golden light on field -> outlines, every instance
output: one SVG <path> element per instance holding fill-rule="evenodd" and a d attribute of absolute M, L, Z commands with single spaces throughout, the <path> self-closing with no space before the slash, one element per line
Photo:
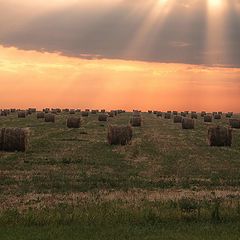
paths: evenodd
<path fill-rule="evenodd" d="M 224 111 L 239 111 L 239 106 L 235 103 L 239 100 L 240 82 L 236 80 L 240 78 L 240 69 L 212 68 L 194 65 L 150 63 L 133 61 L 98 59 L 93 60 L 65 57 L 55 53 L 42 53 L 34 51 L 29 51 L 19 50 L 15 48 L 8 48 L 0 47 L 0 84 L 5 87 L 0 89 L 1 104 L 7 107 L 18 107 L 25 108 L 30 106 L 35 106 L 39 108 L 47 107 L 102 108 L 110 109 L 115 108 L 124 108 L 130 111 L 133 107 L 147 110 L 148 108 L 166 110 L 173 109 L 182 110 L 187 109 L 212 111 L 218 109 Z"/>

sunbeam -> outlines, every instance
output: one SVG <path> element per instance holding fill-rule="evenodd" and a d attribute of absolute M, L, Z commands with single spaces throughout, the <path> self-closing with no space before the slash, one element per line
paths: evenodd
<path fill-rule="evenodd" d="M 151 44 L 153 40 L 154 36 L 151 35 L 153 34 L 160 30 L 162 25 L 163 25 L 165 20 L 171 11 L 173 6 L 174 0 L 160 0 L 158 1 L 151 1 L 150 6 L 150 10 L 147 16 L 143 19 L 142 23 L 139 27 L 134 35 L 134 37 L 130 42 L 127 47 L 126 52 L 124 55 L 129 56 L 134 56 L 143 48 L 145 43 Z"/>
<path fill-rule="evenodd" d="M 212 65 L 222 65 L 227 59 L 227 53 L 228 51 L 226 41 L 227 43 L 227 35 L 225 25 L 226 24 L 228 8 L 229 8 L 228 1 L 216 0 L 208 0 L 207 8 L 208 18 L 206 45 L 205 59 L 205 63 Z"/>

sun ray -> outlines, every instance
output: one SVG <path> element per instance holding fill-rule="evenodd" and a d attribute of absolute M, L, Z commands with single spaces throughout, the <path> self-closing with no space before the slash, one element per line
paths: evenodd
<path fill-rule="evenodd" d="M 156 1 L 151 1 L 150 11 L 148 15 L 144 18 L 140 27 L 136 32 L 134 35 L 134 37 L 128 45 L 128 46 L 124 54 L 124 55 L 129 56 L 135 56 L 138 51 L 142 48 L 147 40 L 151 41 L 150 37 L 148 37 L 152 34 L 153 30 L 153 29 L 157 29 L 159 32 L 159 30 L 164 23 L 164 22 L 166 18 L 169 14 L 172 8 L 174 1 L 175 0 L 160 0 Z"/>
<path fill-rule="evenodd" d="M 207 5 L 207 13 L 208 19 L 206 43 L 206 49 L 204 59 L 205 57 L 205 63 L 211 65 L 215 64 L 216 65 L 220 65 L 226 62 L 227 54 L 228 50 L 226 44 L 227 40 L 227 36 L 225 27 L 227 11 L 229 6 L 228 1 L 216 0 L 208 0 Z"/>

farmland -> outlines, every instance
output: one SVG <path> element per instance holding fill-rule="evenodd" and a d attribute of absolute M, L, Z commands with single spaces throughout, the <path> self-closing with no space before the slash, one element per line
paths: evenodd
<path fill-rule="evenodd" d="M 127 125 L 132 113 L 122 113 L 104 122 L 99 122 L 96 114 L 91 114 L 87 117 L 82 117 L 81 127 L 76 129 L 70 129 L 66 127 L 66 120 L 70 113 L 57 114 L 55 123 L 47 123 L 41 119 L 37 119 L 35 113 L 23 118 L 17 118 L 16 113 L 11 113 L 8 117 L 0 117 L 1 127 L 21 127 L 30 129 L 29 146 L 26 152 L 0 152 L 0 239 L 15 239 L 14 234 L 21 239 L 31 239 L 31 234 L 24 234 L 25 230 L 36 234 L 36 239 L 67 239 L 72 234 L 71 239 L 145 239 L 157 239 L 161 236 L 165 239 L 224 239 L 229 236 L 233 239 L 239 239 L 240 205 L 240 130 L 233 129 L 232 147 L 210 147 L 207 140 L 208 127 L 214 125 L 228 126 L 228 119 L 223 115 L 222 120 L 215 120 L 211 123 L 204 123 L 199 114 L 195 124 L 195 129 L 182 129 L 181 124 L 173 123 L 173 119 L 165 119 L 149 113 L 142 113 L 143 126 L 133 128 L 133 136 L 131 144 L 124 146 L 112 146 L 107 143 L 107 124 Z M 240 115 L 235 115 L 234 118 L 240 118 Z M 41 226 L 42 232 L 37 231 Z M 191 235 L 196 237 L 187 238 Z"/>

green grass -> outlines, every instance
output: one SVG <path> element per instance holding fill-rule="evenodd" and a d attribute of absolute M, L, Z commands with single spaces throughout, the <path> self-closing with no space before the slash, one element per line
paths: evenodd
<path fill-rule="evenodd" d="M 160 239 L 167 240 L 203 240 L 207 239 L 212 240 L 227 240 L 225 239 L 239 240 L 240 231 L 239 230 L 239 225 L 235 223 L 214 225 L 190 223 L 185 224 L 181 223 L 176 223 L 172 224 L 160 224 L 153 226 L 140 226 L 124 225 L 120 224 L 116 226 L 104 226 L 106 227 L 98 226 L 85 225 L 57 226 L 53 226 L 35 227 L 37 226 L 27 227 L 22 226 L 12 227 L 0 228 L 0 238 L 6 240 L 49 240 L 53 239 L 66 240 L 68 239 L 77 240 L 81 239 L 86 240 L 108 240 L 119 239 L 124 240 L 128 239 L 135 240 L 156 240 Z"/>
<path fill-rule="evenodd" d="M 107 123 L 99 123 L 95 114 L 84 119 L 80 129 L 67 129 L 66 124 L 67 114 L 58 114 L 56 124 L 49 123 L 36 119 L 36 115 L 32 114 L 25 119 L 18 119 L 15 114 L 5 117 L 0 117 L 0 127 L 29 127 L 31 132 L 29 147 L 26 153 L 12 153 L 0 152 L 0 239 L 31 239 L 33 234 L 35 239 L 179 239 L 226 239 L 227 234 L 229 239 L 239 239 L 237 228 L 240 212 L 239 197 L 240 175 L 240 130 L 233 130 L 233 144 L 231 148 L 225 147 L 217 148 L 208 146 L 207 139 L 208 124 L 204 124 L 200 116 L 194 130 L 182 130 L 180 124 L 174 124 L 172 120 L 158 118 L 152 114 L 143 113 L 143 127 L 134 129 L 132 144 L 127 146 L 109 146 L 106 139 Z M 131 114 L 125 113 L 108 120 L 112 124 L 128 124 Z M 213 124 L 228 125 L 228 119 L 224 118 L 220 120 L 214 120 Z M 220 212 L 220 218 L 216 217 L 216 207 Z M 191 209 L 196 202 L 197 208 Z M 180 208 L 186 205 L 186 211 Z M 216 205 L 219 200 L 220 206 Z M 214 218 L 217 222 L 213 223 Z"/>

